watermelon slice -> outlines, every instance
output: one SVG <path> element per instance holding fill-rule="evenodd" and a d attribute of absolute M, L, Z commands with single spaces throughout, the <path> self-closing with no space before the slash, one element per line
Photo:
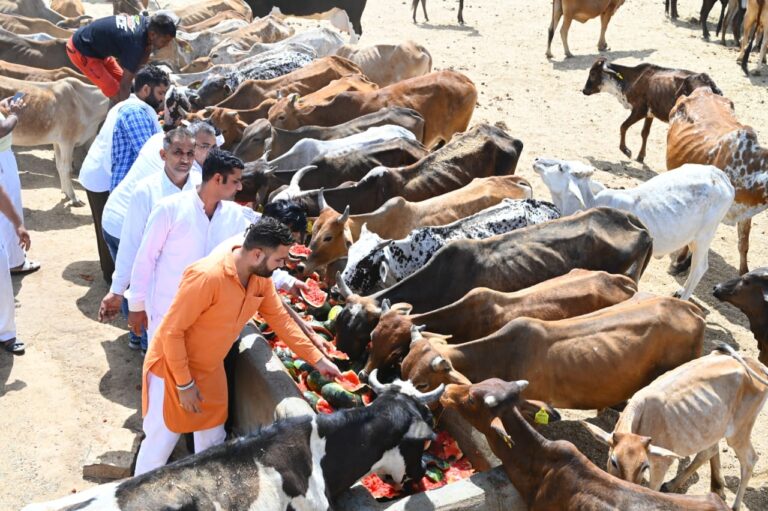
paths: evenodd
<path fill-rule="evenodd" d="M 395 487 L 385 482 L 376 474 L 370 474 L 362 479 L 361 483 L 371 494 L 375 499 L 390 499 L 399 495 Z"/>
<path fill-rule="evenodd" d="M 295 259 L 306 260 L 312 252 L 307 246 L 300 244 L 293 244 L 289 249 L 289 256 Z"/>
<path fill-rule="evenodd" d="M 340 377 L 337 377 L 335 381 L 343 387 L 346 391 L 351 392 L 355 392 L 362 388 L 366 385 L 361 383 L 357 375 L 354 371 L 350 370 L 342 373 Z"/>
<path fill-rule="evenodd" d="M 310 278 L 305 281 L 305 283 L 309 289 L 301 289 L 301 295 L 304 300 L 310 307 L 317 308 L 322 307 L 326 302 L 328 295 L 327 293 L 319 288 L 318 282 Z"/>
<path fill-rule="evenodd" d="M 452 459 L 456 460 L 462 458 L 463 454 L 456 441 L 447 431 L 440 431 L 437 435 L 436 439 L 432 442 L 428 450 L 432 454 L 443 460 L 447 460 Z"/>
<path fill-rule="evenodd" d="M 337 349 L 332 343 L 331 345 L 326 345 L 328 354 L 332 359 L 339 360 L 349 360 L 349 356 L 345 353 Z"/>
<path fill-rule="evenodd" d="M 331 406 L 323 397 L 318 399 L 316 406 L 318 413 L 331 414 L 335 411 Z"/>

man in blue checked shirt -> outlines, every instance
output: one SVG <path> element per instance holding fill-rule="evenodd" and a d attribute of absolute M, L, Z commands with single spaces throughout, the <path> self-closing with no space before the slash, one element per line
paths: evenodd
<path fill-rule="evenodd" d="M 111 154 L 112 158 L 110 192 L 121 182 L 133 164 L 145 142 L 153 135 L 161 131 L 157 113 L 161 110 L 170 81 L 166 72 L 157 67 L 149 65 L 142 68 L 138 71 L 134 79 L 134 92 L 119 110 L 113 132 Z"/>

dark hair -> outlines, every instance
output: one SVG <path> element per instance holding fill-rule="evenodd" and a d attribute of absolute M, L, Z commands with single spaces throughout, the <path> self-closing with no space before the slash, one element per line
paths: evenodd
<path fill-rule="evenodd" d="M 163 148 L 167 151 L 172 143 L 179 140 L 188 139 L 194 139 L 194 135 L 191 131 L 184 127 L 179 127 L 169 131 L 165 133 L 163 140 Z"/>
<path fill-rule="evenodd" d="M 235 169 L 244 169 L 245 165 L 241 159 L 235 156 L 230 152 L 216 148 L 212 148 L 209 152 L 203 164 L 202 171 L 202 181 L 207 182 L 216 174 L 222 175 L 225 184 L 228 176 L 233 173 Z"/>
<path fill-rule="evenodd" d="M 162 85 L 169 87 L 170 85 L 170 79 L 167 73 L 162 69 L 153 65 L 146 65 L 138 70 L 134 78 L 134 91 L 139 91 L 144 85 L 148 85 L 152 88 Z"/>
<path fill-rule="evenodd" d="M 148 25 L 147 30 L 157 33 L 159 35 L 165 35 L 174 38 L 176 37 L 177 27 L 172 18 L 166 14 L 157 13 L 151 16 Z"/>
<path fill-rule="evenodd" d="M 305 211 L 300 205 L 293 201 L 289 200 L 278 200 L 268 204 L 264 207 L 263 214 L 264 217 L 271 217 L 276 219 L 288 226 L 291 231 L 303 233 L 307 228 L 307 219 Z"/>
<path fill-rule="evenodd" d="M 252 250 L 255 248 L 268 248 L 273 249 L 279 246 L 289 246 L 294 244 L 294 240 L 288 227 L 276 219 L 269 217 L 262 217 L 259 221 L 249 226 L 245 233 L 245 238 L 242 247 L 246 250 Z"/>

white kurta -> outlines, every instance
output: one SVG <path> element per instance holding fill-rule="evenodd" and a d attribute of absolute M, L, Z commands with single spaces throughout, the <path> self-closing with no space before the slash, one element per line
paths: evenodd
<path fill-rule="evenodd" d="M 9 196 L 16 212 L 23 221 L 23 210 L 21 200 L 21 187 L 17 164 L 15 157 L 11 150 L 7 150 L 0 152 L 0 184 Z M 10 269 L 24 264 L 25 258 L 25 253 L 18 243 L 18 237 L 12 223 L 3 215 L 0 214 L 0 244 L 4 243 L 7 261 Z"/>
<path fill-rule="evenodd" d="M 178 193 L 182 191 L 194 191 L 201 182 L 201 176 L 196 163 L 192 169 L 183 188 L 179 189 L 168 177 L 164 170 L 144 178 L 136 185 L 121 223 L 121 230 L 116 237 L 120 239 L 110 291 L 120 295 L 124 295 L 129 285 L 134 260 L 142 239 L 146 224 L 152 210 L 157 203 L 164 198 Z M 110 194 L 110 199 L 114 194 L 129 178 L 128 177 Z M 130 170 L 128 176 L 135 170 L 139 170 L 144 167 Z"/>
<path fill-rule="evenodd" d="M 0 341 L 6 341 L 16 337 L 15 312 L 15 305 L 12 285 L 7 256 L 5 248 L 4 241 L 0 238 Z"/>
<path fill-rule="evenodd" d="M 148 335 L 150 340 L 173 300 L 184 270 L 188 265 L 206 256 L 224 240 L 244 231 L 254 218 L 254 211 L 230 201 L 220 201 L 211 219 L 206 215 L 203 202 L 196 191 L 187 191 L 165 198 L 158 202 L 149 217 L 142 240 L 135 258 L 130 279 L 130 287 L 125 294 L 131 311 L 146 311 L 148 318 Z"/>

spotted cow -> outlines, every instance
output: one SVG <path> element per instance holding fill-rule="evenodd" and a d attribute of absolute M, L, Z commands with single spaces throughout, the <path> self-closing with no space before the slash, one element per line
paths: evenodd
<path fill-rule="evenodd" d="M 501 203 L 472 215 L 443 226 L 425 227 L 413 230 L 408 236 L 399 240 L 383 240 L 374 233 L 365 233 L 356 244 L 367 246 L 369 250 L 356 260 L 354 246 L 350 250 L 348 263 L 342 275 L 344 279 L 352 290 L 361 294 L 367 294 L 392 286 L 425 265 L 437 251 L 450 241 L 458 239 L 482 239 L 558 218 L 561 214 L 553 204 L 532 199 L 516 200 L 504 199 Z"/>

